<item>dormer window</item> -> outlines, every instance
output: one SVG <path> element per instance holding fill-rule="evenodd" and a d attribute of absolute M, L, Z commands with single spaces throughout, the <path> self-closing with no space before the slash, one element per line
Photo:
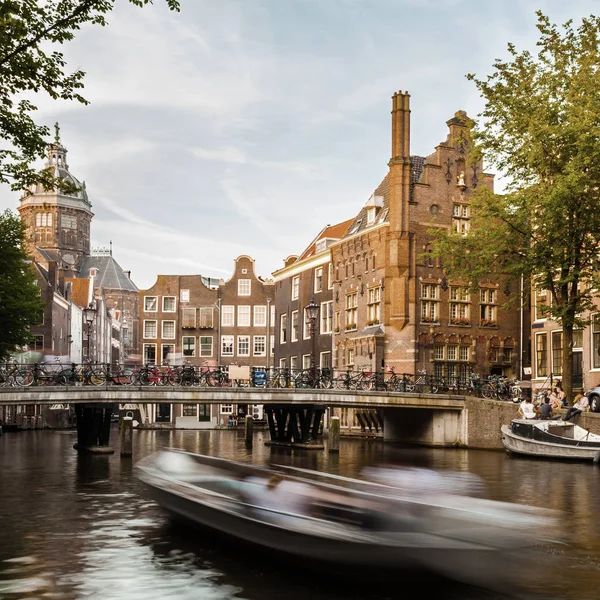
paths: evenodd
<path fill-rule="evenodd" d="M 367 224 L 370 225 L 374 223 L 375 222 L 376 212 L 376 208 L 374 207 L 369 207 L 367 210 Z"/>
<path fill-rule="evenodd" d="M 362 219 L 358 219 L 353 225 L 349 231 L 348 234 L 351 235 L 357 232 L 360 227 L 362 223 Z"/>

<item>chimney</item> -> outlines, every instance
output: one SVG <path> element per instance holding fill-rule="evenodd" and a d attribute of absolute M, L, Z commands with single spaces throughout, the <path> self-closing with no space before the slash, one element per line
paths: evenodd
<path fill-rule="evenodd" d="M 51 287 L 53 291 L 56 291 L 58 278 L 57 275 L 57 265 L 56 261 L 48 261 L 48 280 Z"/>
<path fill-rule="evenodd" d="M 125 271 L 124 271 L 128 278 L 129 279 L 131 279 L 131 271 L 129 270 Z"/>
<path fill-rule="evenodd" d="M 389 214 L 390 224 L 390 230 L 398 232 L 408 232 L 408 206 L 410 199 L 410 175 L 411 171 L 410 150 L 410 95 L 401 91 L 394 94 L 392 98 L 392 156 L 388 164 L 389 168 L 389 198 L 390 210 Z"/>

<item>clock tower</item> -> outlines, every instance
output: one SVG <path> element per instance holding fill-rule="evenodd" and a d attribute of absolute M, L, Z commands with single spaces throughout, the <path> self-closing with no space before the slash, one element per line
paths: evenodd
<path fill-rule="evenodd" d="M 60 142 L 57 124 L 55 142 L 48 147 L 46 167 L 52 170 L 54 177 L 62 179 L 69 183 L 70 191 L 48 190 L 39 184 L 32 186 L 20 200 L 19 212 L 27 227 L 27 239 L 29 250 L 36 260 L 42 263 L 55 261 L 60 269 L 72 272 L 74 277 L 79 273 L 83 260 L 90 255 L 90 226 L 93 215 L 85 186 L 85 182 L 81 182 L 70 173 L 66 158 L 67 150 Z"/>

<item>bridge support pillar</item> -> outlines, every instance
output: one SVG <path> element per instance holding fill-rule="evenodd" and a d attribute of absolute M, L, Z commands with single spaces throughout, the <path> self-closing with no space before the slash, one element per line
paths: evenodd
<path fill-rule="evenodd" d="M 264 410 L 268 421 L 271 440 L 266 442 L 266 445 L 313 449 L 324 449 L 321 439 L 321 427 L 325 407 L 312 405 L 265 405 Z"/>
<path fill-rule="evenodd" d="M 111 418 L 113 410 L 113 404 L 108 404 L 98 403 L 96 404 L 90 404 L 76 405 L 75 408 L 77 424 L 77 443 L 73 446 L 79 453 L 98 454 L 111 454 L 115 451 L 108 446 L 110 435 Z"/>

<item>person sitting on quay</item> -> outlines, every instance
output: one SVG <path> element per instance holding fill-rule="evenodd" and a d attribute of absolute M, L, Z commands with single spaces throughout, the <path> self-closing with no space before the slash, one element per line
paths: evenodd
<path fill-rule="evenodd" d="M 535 419 L 538 417 L 539 411 L 532 403 L 532 398 L 526 397 L 524 401 L 519 405 L 518 413 L 522 418 L 527 419 Z"/>
<path fill-rule="evenodd" d="M 589 410 L 589 402 L 588 397 L 580 393 L 576 397 L 573 406 L 569 408 L 565 417 L 565 421 L 569 421 L 571 418 Z"/>
<path fill-rule="evenodd" d="M 552 410 L 557 413 L 561 410 L 563 406 L 564 391 L 561 396 L 561 394 L 557 385 L 552 391 L 548 399 L 549 399 Z"/>
<path fill-rule="evenodd" d="M 552 418 L 554 408 L 550 401 L 550 397 L 546 397 L 544 401 L 539 410 L 540 412 L 540 419 L 544 420 L 548 420 Z"/>
<path fill-rule="evenodd" d="M 555 389 L 557 396 L 558 396 L 561 403 L 562 407 L 568 407 L 568 401 L 564 392 L 562 388 L 562 383 L 561 381 L 557 381 Z"/>

